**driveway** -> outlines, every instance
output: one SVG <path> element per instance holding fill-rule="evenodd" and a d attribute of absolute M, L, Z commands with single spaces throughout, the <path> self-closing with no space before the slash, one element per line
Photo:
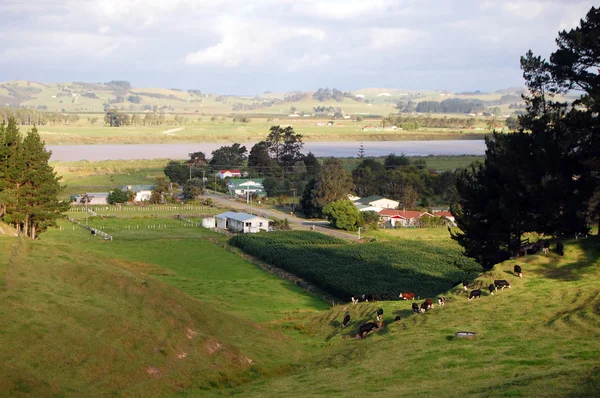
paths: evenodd
<path fill-rule="evenodd" d="M 315 226 L 315 231 L 333 236 L 339 238 L 354 241 L 358 240 L 358 234 L 343 231 L 331 228 L 328 221 L 324 220 L 309 220 L 277 210 L 253 206 L 248 203 L 237 202 L 227 195 L 211 194 L 205 194 L 204 197 L 210 197 L 217 205 L 243 211 L 266 217 L 272 217 L 280 219 L 287 218 L 291 228 L 295 230 L 310 230 L 311 226 Z"/>

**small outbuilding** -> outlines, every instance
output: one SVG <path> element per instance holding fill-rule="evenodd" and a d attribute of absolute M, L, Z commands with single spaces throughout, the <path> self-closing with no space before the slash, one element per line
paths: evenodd
<path fill-rule="evenodd" d="M 256 233 L 262 230 L 267 232 L 269 229 L 269 224 L 270 220 L 266 218 L 242 212 L 237 213 L 235 212 L 226 212 L 216 216 L 216 224 L 217 228 L 226 229 L 234 232 L 251 233 Z"/>

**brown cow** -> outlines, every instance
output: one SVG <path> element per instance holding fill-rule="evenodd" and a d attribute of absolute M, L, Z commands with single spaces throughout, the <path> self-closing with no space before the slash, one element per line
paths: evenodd
<path fill-rule="evenodd" d="M 413 293 L 400 293 L 399 298 L 405 300 L 414 300 L 415 298 L 415 294 Z"/>

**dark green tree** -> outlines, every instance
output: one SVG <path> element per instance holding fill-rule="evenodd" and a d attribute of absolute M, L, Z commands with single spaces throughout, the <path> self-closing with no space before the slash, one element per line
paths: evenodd
<path fill-rule="evenodd" d="M 324 207 L 322 213 L 329 220 L 331 225 L 337 228 L 349 231 L 356 231 L 362 224 L 363 219 L 357 207 L 348 199 L 341 199 L 328 204 Z"/>
<path fill-rule="evenodd" d="M 301 205 L 305 214 L 315 216 L 319 216 L 322 212 L 323 207 L 332 202 L 342 199 L 346 199 L 348 194 L 354 192 L 354 186 L 351 174 L 344 169 L 342 162 L 339 159 L 331 158 L 325 161 L 321 169 L 315 178 L 314 187 L 306 195 L 306 191 L 311 185 L 311 183 L 307 184 L 302 198 Z"/>
<path fill-rule="evenodd" d="M 286 168 L 290 167 L 298 160 L 302 160 L 301 150 L 303 146 L 302 135 L 294 132 L 293 127 L 289 126 L 283 128 L 280 126 L 271 126 L 269 135 L 266 140 L 269 146 L 270 153 L 280 166 Z"/>
<path fill-rule="evenodd" d="M 194 178 L 186 181 L 183 187 L 183 192 L 184 198 L 190 200 L 194 200 L 203 194 L 203 180 L 198 178 Z"/>
<path fill-rule="evenodd" d="M 22 148 L 25 167 L 18 188 L 18 211 L 23 215 L 23 233 L 33 239 L 50 227 L 56 226 L 56 220 L 68 209 L 69 203 L 57 200 L 62 188 L 59 183 L 60 177 L 56 175 L 53 168 L 48 164 L 51 154 L 45 147 L 35 127 L 27 134 L 23 142 Z"/>
<path fill-rule="evenodd" d="M 265 175 L 281 175 L 280 171 L 276 161 L 271 158 L 269 152 L 269 144 L 265 141 L 260 141 L 251 148 L 248 158 L 248 168 L 252 174 Z M 278 170 L 273 170 L 275 166 Z"/>
<path fill-rule="evenodd" d="M 246 156 L 247 150 L 245 146 L 241 146 L 239 143 L 235 143 L 230 146 L 223 146 L 212 152 L 212 157 L 210 161 L 211 170 L 216 171 L 221 169 L 236 168 L 241 168 L 246 165 L 247 155 Z"/>
<path fill-rule="evenodd" d="M 129 197 L 128 192 L 117 188 L 110 192 L 107 199 L 109 204 L 119 204 L 128 202 L 130 199 L 130 195 Z"/>

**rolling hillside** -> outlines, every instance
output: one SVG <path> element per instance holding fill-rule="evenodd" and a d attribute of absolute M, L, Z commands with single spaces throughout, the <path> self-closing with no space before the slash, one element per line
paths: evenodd
<path fill-rule="evenodd" d="M 268 115 L 278 117 L 284 117 L 294 112 L 310 114 L 315 114 L 315 107 L 320 107 L 340 109 L 344 114 L 380 117 L 397 112 L 395 106 L 397 101 L 440 101 L 451 98 L 488 101 L 499 101 L 503 95 L 511 95 L 515 102 L 521 102 L 519 98 L 524 89 L 517 88 L 487 93 L 452 93 L 444 91 L 424 91 L 381 88 L 370 88 L 348 91 L 346 96 L 320 100 L 314 98 L 315 92 L 265 93 L 253 96 L 243 95 L 228 95 L 220 93 L 205 93 L 200 90 L 188 90 L 157 88 L 141 88 L 131 87 L 125 82 L 92 83 L 80 82 L 50 83 L 46 84 L 30 81 L 18 80 L 0 83 L 0 104 L 6 106 L 18 106 L 55 112 L 66 112 L 82 114 L 91 113 L 104 113 L 105 103 L 112 108 L 130 112 L 163 111 L 167 113 L 211 115 L 228 115 L 233 113 L 253 115 Z M 490 106 L 499 106 L 505 114 L 513 111 L 508 108 L 508 103 L 494 104 L 490 102 Z"/>
<path fill-rule="evenodd" d="M 595 396 L 600 383 L 600 240 L 597 236 L 566 242 L 564 258 L 553 253 L 529 256 L 519 261 L 525 274 L 522 280 L 512 275 L 513 261 L 500 264 L 475 280 L 475 287 L 485 287 L 496 278 L 510 281 L 513 288 L 469 302 L 462 289 L 447 291 L 448 304 L 420 315 L 412 315 L 409 302 L 396 301 L 350 305 L 352 320 L 347 328 L 340 327 L 345 305 L 326 308 L 326 304 L 293 285 L 265 272 L 223 248 L 224 237 L 197 228 L 154 230 L 142 228 L 138 234 L 124 224 L 156 223 L 158 215 L 140 216 L 114 222 L 121 227 L 121 240 L 106 242 L 64 222 L 61 229 L 47 232 L 40 241 L 20 243 L 17 237 L 0 237 L 0 277 L 0 315 L 4 323 L 0 335 L 0 390 L 11 396 L 178 396 L 200 397 L 221 395 L 258 396 L 361 396 L 368 393 L 383 396 Z M 354 338 L 360 325 L 372 320 L 377 308 L 383 308 L 385 327 L 362 340 Z M 465 330 L 478 333 L 473 340 L 456 339 L 454 333 Z"/>

